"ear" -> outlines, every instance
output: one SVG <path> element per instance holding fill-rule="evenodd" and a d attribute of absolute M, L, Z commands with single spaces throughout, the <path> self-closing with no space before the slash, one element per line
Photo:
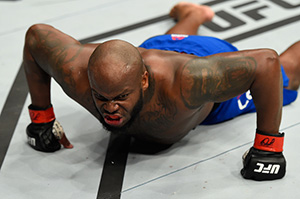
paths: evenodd
<path fill-rule="evenodd" d="M 148 71 L 145 71 L 142 77 L 142 88 L 144 92 L 148 87 L 149 85 L 149 75 Z"/>

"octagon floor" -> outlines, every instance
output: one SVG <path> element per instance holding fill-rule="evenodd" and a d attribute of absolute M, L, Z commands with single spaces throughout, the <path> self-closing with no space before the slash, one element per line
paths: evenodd
<path fill-rule="evenodd" d="M 206 126 L 199 126 L 182 140 L 168 149 L 155 154 L 141 154 L 128 151 L 128 140 L 118 139 L 110 136 L 88 112 L 67 97 L 56 83 L 52 83 L 52 100 L 57 118 L 61 123 L 75 147 L 71 150 L 63 150 L 49 154 L 34 151 L 26 143 L 25 127 L 30 123 L 27 107 L 30 103 L 24 75 L 20 69 L 25 32 L 34 23 L 46 23 L 52 25 L 81 41 L 94 43 L 116 38 L 126 40 L 137 46 L 151 36 L 162 34 L 175 23 L 167 15 L 170 9 L 176 2 L 169 0 L 101 0 L 89 0 L 85 1 L 73 0 L 18 0 L 0 0 L 0 111 L 0 188 L 1 198 L 10 199 L 71 198 L 76 199 L 112 198 L 133 199 L 149 198 L 164 199 L 169 198 L 180 199 L 255 198 L 287 198 L 291 199 L 300 197 L 300 176 L 298 172 L 300 160 L 297 155 L 300 124 L 300 99 L 284 108 L 281 129 L 286 133 L 284 151 L 288 163 L 286 176 L 280 180 L 264 182 L 257 182 L 243 179 L 239 173 L 242 166 L 241 156 L 253 143 L 255 128 L 255 114 L 248 114 L 218 125 Z M 280 53 L 299 39 L 300 23 L 300 0 L 267 0 L 245 1 L 223 0 L 215 1 L 193 0 L 189 2 L 210 5 L 217 14 L 213 21 L 219 27 L 214 29 L 209 26 L 204 26 L 199 29 L 199 35 L 215 36 L 229 41 L 240 49 L 271 48 Z"/>

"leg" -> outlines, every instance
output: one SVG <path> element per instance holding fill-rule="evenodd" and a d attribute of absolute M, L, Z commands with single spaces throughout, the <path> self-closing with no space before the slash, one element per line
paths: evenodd
<path fill-rule="evenodd" d="M 211 9 L 210 7 L 186 2 L 180 2 L 172 8 L 169 15 L 177 21 L 177 23 L 171 29 L 166 32 L 166 34 L 180 34 L 197 35 L 197 33 L 199 26 L 205 22 L 210 21 L 211 21 L 214 15 L 214 13 Z"/>
<path fill-rule="evenodd" d="M 290 80 L 289 86 L 286 88 L 292 90 L 296 90 L 299 88 L 300 82 L 300 41 L 299 41 L 297 42 L 291 46 L 285 51 L 280 55 L 280 61 L 283 66 L 286 73 Z"/>

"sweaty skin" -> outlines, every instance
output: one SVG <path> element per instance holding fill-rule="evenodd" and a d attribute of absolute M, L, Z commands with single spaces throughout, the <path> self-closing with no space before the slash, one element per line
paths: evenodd
<path fill-rule="evenodd" d="M 272 134 L 278 134 L 281 119 L 282 99 L 282 81 L 280 65 L 280 61 L 285 63 L 285 68 L 294 88 L 299 86 L 299 71 L 293 76 L 295 66 L 299 66 L 298 62 L 288 63 L 291 54 L 299 58 L 299 42 L 287 50 L 280 59 L 275 51 L 269 49 L 251 50 L 218 54 L 200 58 L 196 56 L 169 51 L 155 50 L 149 50 L 142 48 L 137 48 L 124 41 L 118 40 L 109 41 L 102 44 L 87 44 L 83 45 L 71 37 L 48 25 L 42 24 L 32 25 L 27 32 L 25 41 L 23 65 L 25 70 L 33 106 L 44 108 L 51 104 L 50 89 L 51 78 L 58 82 L 66 94 L 85 108 L 99 120 L 114 131 L 122 128 L 122 132 L 144 140 L 167 144 L 171 144 L 179 140 L 204 120 L 210 112 L 215 102 L 221 102 L 243 93 L 250 89 L 257 112 L 257 129 Z M 186 3 L 180 3 L 172 9 L 170 14 L 180 21 L 166 33 L 176 33 L 193 34 L 203 22 L 211 20 L 213 12 L 207 7 Z"/>
<path fill-rule="evenodd" d="M 110 104 L 113 99 L 121 94 L 126 89 L 132 89 L 131 100 L 113 100 L 120 110 L 118 114 L 128 120 L 130 116 L 130 111 L 140 95 L 141 90 L 143 98 L 143 106 L 135 120 L 126 132 L 142 139 L 169 144 L 178 141 L 205 119 L 211 110 L 214 102 L 224 101 L 244 92 L 255 85 L 258 65 L 264 64 L 264 68 L 268 67 L 271 58 L 275 53 L 270 50 L 249 51 L 221 54 L 204 58 L 173 52 L 138 48 L 146 71 L 143 83 L 137 83 L 143 80 L 134 78 L 135 74 L 130 72 L 128 79 L 123 78 L 116 82 L 103 78 L 104 85 L 110 85 L 111 91 L 97 88 L 89 83 L 88 72 L 88 64 L 90 56 L 98 45 L 82 45 L 72 38 L 47 25 L 36 25 L 31 27 L 27 34 L 27 44 L 24 49 L 29 48 L 30 56 L 25 56 L 24 60 L 29 59 L 24 65 L 31 62 L 32 66 L 24 66 L 29 77 L 28 81 L 33 104 L 43 107 L 50 102 L 48 95 L 35 95 L 38 86 L 49 88 L 50 79 L 47 74 L 53 77 L 62 87 L 65 92 L 73 99 L 84 107 L 100 120 L 103 116 L 98 105 L 100 100 L 92 92 L 92 88 L 109 100 L 105 103 Z M 31 74 L 35 69 L 40 67 L 44 70 L 39 72 L 48 78 Z M 280 83 L 280 67 L 277 62 L 277 78 Z M 275 100 L 272 102 L 279 104 L 281 100 Z M 36 84 L 35 78 L 39 79 L 40 84 Z M 110 41 L 118 45 L 119 41 Z M 277 84 L 279 96 L 280 85 Z M 136 84 L 130 84 L 126 82 L 133 82 Z M 35 62 L 29 60 L 34 58 Z M 253 95 L 256 96 L 254 89 Z M 116 70 L 116 79 L 118 73 Z"/>

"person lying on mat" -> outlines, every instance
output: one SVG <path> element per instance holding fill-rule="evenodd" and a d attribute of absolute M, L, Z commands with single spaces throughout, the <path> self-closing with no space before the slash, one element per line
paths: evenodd
<path fill-rule="evenodd" d="M 300 42 L 295 43 L 279 56 L 273 49 L 262 49 L 238 51 L 236 47 L 225 41 L 217 38 L 205 36 L 197 36 L 198 29 L 201 24 L 212 20 L 214 13 L 210 7 L 184 2 L 176 4 L 171 10 L 169 16 L 175 19 L 177 23 L 163 35 L 153 37 L 136 47 L 127 42 L 120 40 L 112 40 L 99 44 L 82 44 L 73 38 L 48 25 L 42 24 L 35 24 L 28 29 L 25 40 L 23 66 L 25 70 L 31 98 L 31 104 L 29 110 L 31 121 L 26 130 L 30 146 L 39 151 L 52 152 L 59 150 L 62 144 L 66 149 L 74 147 L 67 139 L 61 126 L 55 118 L 50 96 L 50 82 L 52 78 L 59 84 L 67 95 L 85 108 L 103 124 L 104 128 L 114 134 L 131 136 L 138 140 L 167 145 L 177 142 L 200 124 L 214 124 L 225 121 L 242 114 L 256 111 L 257 117 L 256 136 L 253 147 L 243 155 L 243 168 L 240 172 L 244 178 L 258 180 L 281 179 L 286 173 L 286 161 L 282 153 L 283 149 L 284 133 L 279 133 L 282 111 L 282 106 L 293 102 L 296 98 L 300 80 Z M 271 164 L 271 170 L 264 172 Z"/>

